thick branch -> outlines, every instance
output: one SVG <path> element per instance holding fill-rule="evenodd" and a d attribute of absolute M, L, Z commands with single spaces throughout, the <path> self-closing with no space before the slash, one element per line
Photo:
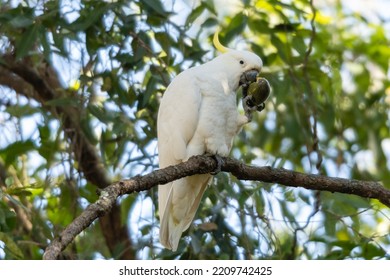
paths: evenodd
<path fill-rule="evenodd" d="M 183 177 L 199 174 L 210 173 L 216 169 L 217 164 L 213 157 L 205 156 L 196 156 L 191 158 L 186 162 L 177 165 L 154 171 L 144 176 L 138 176 L 128 180 L 123 180 L 112 184 L 103 190 L 98 200 L 94 203 L 88 206 L 86 210 L 69 225 L 47 248 L 44 255 L 44 259 L 56 259 L 59 255 L 73 240 L 76 236 L 89 226 L 90 226 L 95 219 L 106 214 L 115 203 L 119 196 L 126 194 L 148 190 L 157 185 L 173 181 Z M 352 180 L 315 175 L 310 175 L 280 168 L 248 166 L 235 159 L 227 158 L 223 158 L 222 171 L 230 172 L 239 179 L 244 180 L 260 181 L 270 183 L 277 183 L 282 185 L 296 187 L 300 186 L 308 189 L 335 192 L 358 195 L 367 198 L 374 198 L 379 200 L 390 208 L 390 190 L 385 189 L 382 185 L 376 182 Z"/>

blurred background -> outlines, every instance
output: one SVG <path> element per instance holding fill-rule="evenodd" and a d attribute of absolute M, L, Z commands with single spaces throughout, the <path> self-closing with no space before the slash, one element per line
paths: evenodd
<path fill-rule="evenodd" d="M 220 27 L 220 41 L 230 48 L 252 50 L 263 59 L 264 67 L 261 75 L 270 81 L 273 90 L 264 111 L 255 114 L 254 119 L 236 138 L 231 156 L 251 165 L 280 167 L 301 172 L 380 182 L 390 189 L 390 145 L 389 116 L 390 94 L 389 70 L 390 46 L 390 1 L 297 0 L 193 1 L 186 0 L 86 1 L 49 0 L 13 1 L 0 0 L 0 259 L 41 259 L 46 246 L 91 203 L 98 198 L 97 191 L 114 181 L 148 173 L 158 168 L 156 140 L 156 122 L 159 100 L 170 81 L 181 71 L 203 63 L 218 55 L 211 42 L 212 34 Z M 61 256 L 65 259 L 390 259 L 390 210 L 379 202 L 345 194 L 312 191 L 259 182 L 241 181 L 226 173 L 219 173 L 207 191 L 193 225 L 184 235 L 177 252 L 165 251 L 158 241 L 159 224 L 157 208 L 157 189 L 122 197 L 111 212 L 80 234 Z M 242 95 L 237 92 L 238 103 Z"/>

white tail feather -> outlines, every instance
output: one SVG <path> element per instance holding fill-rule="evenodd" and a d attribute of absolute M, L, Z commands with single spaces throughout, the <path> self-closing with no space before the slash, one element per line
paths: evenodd
<path fill-rule="evenodd" d="M 165 247 L 173 251 L 176 251 L 183 231 L 187 230 L 191 224 L 198 208 L 202 197 L 210 180 L 212 177 L 207 174 L 202 175 L 196 175 L 180 179 L 165 185 L 159 186 L 159 193 L 169 194 L 167 196 L 163 195 L 159 197 L 160 225 L 160 243 Z"/>

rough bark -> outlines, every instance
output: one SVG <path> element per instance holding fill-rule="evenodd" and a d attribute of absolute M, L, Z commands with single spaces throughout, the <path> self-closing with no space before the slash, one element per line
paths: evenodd
<path fill-rule="evenodd" d="M 113 205 L 115 205 L 117 198 L 123 195 L 148 190 L 155 186 L 196 174 L 210 173 L 217 168 L 217 163 L 213 157 L 203 155 L 192 157 L 186 162 L 177 165 L 154 171 L 144 176 L 138 176 L 128 180 L 124 180 L 116 182 L 108 186 L 102 191 L 98 200 L 94 203 L 88 206 L 85 211 L 70 224 L 46 249 L 44 255 L 44 259 L 57 259 L 59 255 L 74 239 L 78 234 L 91 225 L 93 221 L 109 212 Z M 308 174 L 288 170 L 281 168 L 273 168 L 268 166 L 260 167 L 246 165 L 239 161 L 231 158 L 222 158 L 221 171 L 229 172 L 240 180 L 244 180 L 259 181 L 269 183 L 275 183 L 286 186 L 295 187 L 303 187 L 307 189 L 323 191 L 336 192 L 360 196 L 366 198 L 377 199 L 385 205 L 390 207 L 390 190 L 383 187 L 380 183 L 369 181 L 362 181 Z"/>

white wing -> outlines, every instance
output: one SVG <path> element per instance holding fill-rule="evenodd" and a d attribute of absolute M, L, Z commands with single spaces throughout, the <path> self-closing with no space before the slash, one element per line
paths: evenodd
<path fill-rule="evenodd" d="M 188 159 L 192 155 L 188 153 L 188 144 L 193 137 L 197 127 L 199 118 L 199 113 L 202 102 L 201 91 L 191 70 L 187 70 L 176 77 L 165 92 L 160 105 L 157 124 L 158 132 L 159 164 L 161 168 L 177 164 Z M 197 175 L 180 179 L 164 185 L 160 185 L 158 190 L 159 202 L 160 228 L 160 241 L 165 247 L 174 251 L 176 250 L 182 233 L 189 227 L 193 219 L 207 185 L 211 176 L 207 174 L 203 175 Z M 204 153 L 205 149 L 199 148 L 199 154 Z"/>
<path fill-rule="evenodd" d="M 197 126 L 199 118 L 199 112 L 202 100 L 200 89 L 196 84 L 194 77 L 191 77 L 191 69 L 180 74 L 174 79 L 165 92 L 160 104 L 157 123 L 158 138 L 159 160 L 160 168 L 179 163 L 187 159 L 187 145 L 193 136 Z"/>

